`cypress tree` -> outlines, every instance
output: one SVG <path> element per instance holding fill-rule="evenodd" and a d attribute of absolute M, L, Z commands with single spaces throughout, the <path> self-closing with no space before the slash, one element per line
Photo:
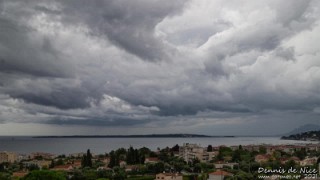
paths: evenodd
<path fill-rule="evenodd" d="M 92 156 L 90 152 L 90 149 L 88 149 L 87 152 L 86 162 L 86 166 L 91 167 L 92 167 Z"/>

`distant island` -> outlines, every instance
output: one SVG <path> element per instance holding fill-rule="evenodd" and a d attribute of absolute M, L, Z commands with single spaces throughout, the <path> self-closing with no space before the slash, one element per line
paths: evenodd
<path fill-rule="evenodd" d="M 145 135 L 81 135 L 63 136 L 35 136 L 32 138 L 200 138 L 217 137 L 235 137 L 233 136 L 211 136 L 207 135 L 191 134 L 149 134 Z"/>
<path fill-rule="evenodd" d="M 320 141 L 320 131 L 307 131 L 309 132 L 297 133 L 299 134 L 294 134 L 287 136 L 282 136 L 281 139 L 288 140 L 295 140 L 312 141 Z"/>

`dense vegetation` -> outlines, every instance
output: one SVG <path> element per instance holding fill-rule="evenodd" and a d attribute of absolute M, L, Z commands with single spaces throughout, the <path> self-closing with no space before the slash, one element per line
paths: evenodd
<path fill-rule="evenodd" d="M 178 156 L 180 147 L 177 145 L 162 149 L 155 152 L 145 147 L 137 149 L 130 147 L 128 149 L 122 148 L 112 151 L 110 153 L 93 156 L 89 150 L 81 156 L 77 157 L 60 155 L 51 160 L 50 167 L 40 169 L 39 167 L 34 165 L 26 167 L 23 165 L 23 161 L 19 163 L 0 163 L 0 180 L 14 179 L 12 173 L 18 171 L 24 171 L 28 170 L 29 174 L 20 180 L 60 180 L 64 179 L 73 180 L 122 180 L 126 179 L 133 180 L 150 180 L 154 179 L 156 174 L 164 172 L 184 173 L 184 180 L 188 180 L 195 179 L 204 180 L 208 178 L 208 173 L 212 172 L 216 170 L 215 164 L 220 162 L 227 163 L 231 162 L 235 163 L 233 167 L 223 166 L 222 170 L 226 171 L 234 175 L 229 178 L 244 179 L 257 179 L 258 175 L 258 171 L 259 167 L 276 169 L 281 167 L 288 170 L 290 167 L 299 168 L 300 164 L 290 158 L 295 157 L 302 160 L 308 156 L 316 157 L 320 156 L 320 152 L 315 150 L 307 150 L 304 148 L 297 149 L 290 153 L 279 150 L 276 150 L 268 154 L 271 157 L 266 161 L 258 163 L 254 160 L 257 155 L 266 155 L 267 152 L 266 147 L 262 146 L 255 150 L 250 150 L 245 149 L 241 146 L 233 148 L 222 146 L 218 148 L 214 148 L 210 145 L 205 149 L 209 152 L 215 151 L 219 153 L 209 162 L 202 162 L 196 158 L 188 162 Z M 70 171 L 59 171 L 49 170 L 49 168 L 57 167 L 61 165 L 71 164 L 75 161 L 81 161 L 81 166 Z M 158 161 L 145 164 L 145 158 L 155 157 Z M 307 167 L 317 169 L 317 162 L 313 165 Z M 290 159 L 284 163 L 281 161 L 282 159 Z M 34 157 L 38 160 L 42 160 L 42 157 Z M 105 159 L 109 160 L 108 164 L 105 163 Z"/>

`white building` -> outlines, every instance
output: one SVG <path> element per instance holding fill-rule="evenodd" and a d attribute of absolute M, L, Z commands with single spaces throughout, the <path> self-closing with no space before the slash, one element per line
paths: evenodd
<path fill-rule="evenodd" d="M 207 152 L 206 148 L 200 147 L 200 146 L 196 144 L 192 144 L 187 143 L 183 144 L 179 149 L 179 156 L 182 157 L 185 161 L 189 162 L 195 159 L 199 159 L 201 163 L 202 162 L 208 162 L 214 158 L 217 154 L 219 152 L 213 151 L 215 152 Z"/>

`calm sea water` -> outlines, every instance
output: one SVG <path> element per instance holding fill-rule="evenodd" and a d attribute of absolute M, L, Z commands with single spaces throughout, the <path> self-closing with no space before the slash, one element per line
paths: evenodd
<path fill-rule="evenodd" d="M 19 153 L 46 152 L 56 154 L 68 154 L 80 152 L 84 152 L 89 148 L 93 153 L 98 154 L 108 152 L 122 147 L 127 148 L 131 146 L 135 148 L 147 147 L 153 150 L 160 148 L 171 147 L 177 144 L 182 145 L 185 143 L 195 143 L 204 147 L 210 144 L 214 146 L 225 145 L 229 146 L 232 145 L 266 144 L 295 144 L 310 143 L 312 142 L 288 140 L 282 140 L 278 137 L 232 137 L 210 138 L 43 138 L 21 137 L 0 137 L 0 151 L 10 151 Z"/>

